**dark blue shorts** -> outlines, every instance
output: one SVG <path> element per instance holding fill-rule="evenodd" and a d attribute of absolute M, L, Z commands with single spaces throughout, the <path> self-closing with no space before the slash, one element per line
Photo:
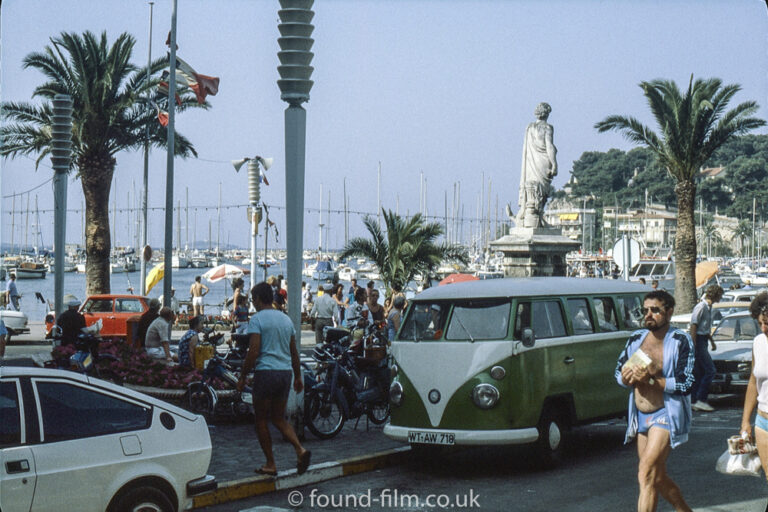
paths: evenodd
<path fill-rule="evenodd" d="M 253 400 L 266 400 L 287 401 L 290 390 L 291 381 L 293 374 L 293 370 L 254 370 L 253 391 Z"/>
<path fill-rule="evenodd" d="M 652 427 L 658 427 L 670 431 L 670 421 L 665 407 L 651 413 L 644 413 L 638 410 L 638 433 L 646 433 Z"/>

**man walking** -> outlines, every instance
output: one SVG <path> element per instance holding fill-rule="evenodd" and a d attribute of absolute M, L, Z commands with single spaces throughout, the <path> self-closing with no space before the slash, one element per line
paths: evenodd
<path fill-rule="evenodd" d="M 204 315 L 204 310 L 203 297 L 209 292 L 209 288 L 205 285 L 201 283 L 201 276 L 196 276 L 195 281 L 190 288 L 190 293 L 192 297 L 193 312 L 193 316 Z"/>
<path fill-rule="evenodd" d="M 266 463 L 255 471 L 260 474 L 276 476 L 277 472 L 268 425 L 268 419 L 295 448 L 297 457 L 297 474 L 303 474 L 310 465 L 311 452 L 302 446 L 293 429 L 284 416 L 293 374 L 293 387 L 297 394 L 303 390 L 303 380 L 293 324 L 288 316 L 274 309 L 272 288 L 266 282 L 261 282 L 252 289 L 252 300 L 257 312 L 250 320 L 249 325 L 250 343 L 237 386 L 238 391 L 243 391 L 246 377 L 254 367 L 253 392 L 253 401 L 256 430 L 260 445 L 266 457 Z"/>
<path fill-rule="evenodd" d="M 315 319 L 315 338 L 316 344 L 323 344 L 323 327 L 334 325 L 334 320 L 338 315 L 338 305 L 332 294 L 333 286 L 332 282 L 324 285 L 325 294 L 316 298 L 309 316 Z"/>
<path fill-rule="evenodd" d="M 707 402 L 709 386 L 715 374 L 716 370 L 708 349 L 709 344 L 712 350 L 716 350 L 716 345 L 711 335 L 711 305 L 720 301 L 723 295 L 723 289 L 718 285 L 710 285 L 706 290 L 704 297 L 693 309 L 690 325 L 690 334 L 695 346 L 694 384 L 691 390 L 691 406 L 693 410 L 708 412 L 714 411 L 713 407 Z"/>
<path fill-rule="evenodd" d="M 20 311 L 19 303 L 20 295 L 17 289 L 16 280 L 16 273 L 10 273 L 10 277 L 6 286 L 6 302 L 9 306 L 9 308 L 16 311 Z"/>
<path fill-rule="evenodd" d="M 693 383 L 694 349 L 692 341 L 685 332 L 670 326 L 675 304 L 674 297 L 662 290 L 655 290 L 645 294 L 643 310 L 645 328 L 634 332 L 630 337 L 617 362 L 615 377 L 620 386 L 630 389 L 628 412 L 628 426 L 625 438 L 625 444 L 637 436 L 639 497 L 638 512 L 651 512 L 656 510 L 659 493 L 679 512 L 691 512 L 690 508 L 683 498 L 679 488 L 666 472 L 666 461 L 672 449 L 687 441 L 691 420 L 691 411 L 689 391 Z"/>

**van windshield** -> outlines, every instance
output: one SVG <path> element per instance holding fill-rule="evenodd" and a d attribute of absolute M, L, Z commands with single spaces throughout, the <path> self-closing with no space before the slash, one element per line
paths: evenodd
<path fill-rule="evenodd" d="M 507 338 L 511 303 L 508 299 L 498 300 L 466 301 L 454 304 L 453 311 L 445 336 L 446 340 L 476 341 L 481 340 L 503 339 Z"/>
<path fill-rule="evenodd" d="M 428 341 L 441 339 L 449 308 L 449 304 L 444 302 L 414 302 L 409 309 L 403 324 L 398 332 L 397 340 Z"/>

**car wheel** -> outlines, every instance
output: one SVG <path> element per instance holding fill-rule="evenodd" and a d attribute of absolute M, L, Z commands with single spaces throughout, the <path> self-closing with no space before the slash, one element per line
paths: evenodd
<path fill-rule="evenodd" d="M 169 498 L 161 491 L 154 487 L 146 486 L 142 486 L 126 490 L 117 497 L 115 503 L 114 512 L 173 512 L 173 506 Z"/>
<path fill-rule="evenodd" d="M 343 410 L 337 399 L 331 396 L 327 389 L 313 394 L 309 402 L 306 406 L 308 415 L 306 425 L 315 436 L 321 439 L 329 439 L 335 436 L 342 430 L 345 419 Z"/>
<path fill-rule="evenodd" d="M 560 464 L 564 457 L 565 448 L 567 443 L 568 430 L 569 426 L 562 412 L 554 407 L 548 407 L 543 414 L 538 426 L 539 438 L 536 445 L 541 465 L 548 468 L 554 467 Z"/>

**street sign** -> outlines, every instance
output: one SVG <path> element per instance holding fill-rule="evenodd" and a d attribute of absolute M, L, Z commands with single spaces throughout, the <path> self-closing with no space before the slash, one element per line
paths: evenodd
<path fill-rule="evenodd" d="M 625 260 L 625 248 L 624 246 L 625 240 L 623 236 L 622 239 L 618 240 L 613 247 L 613 261 L 620 269 L 624 270 Z M 639 242 L 630 238 L 627 240 L 629 245 L 628 258 L 628 268 L 630 269 L 639 262 L 640 256 L 640 246 Z"/>

